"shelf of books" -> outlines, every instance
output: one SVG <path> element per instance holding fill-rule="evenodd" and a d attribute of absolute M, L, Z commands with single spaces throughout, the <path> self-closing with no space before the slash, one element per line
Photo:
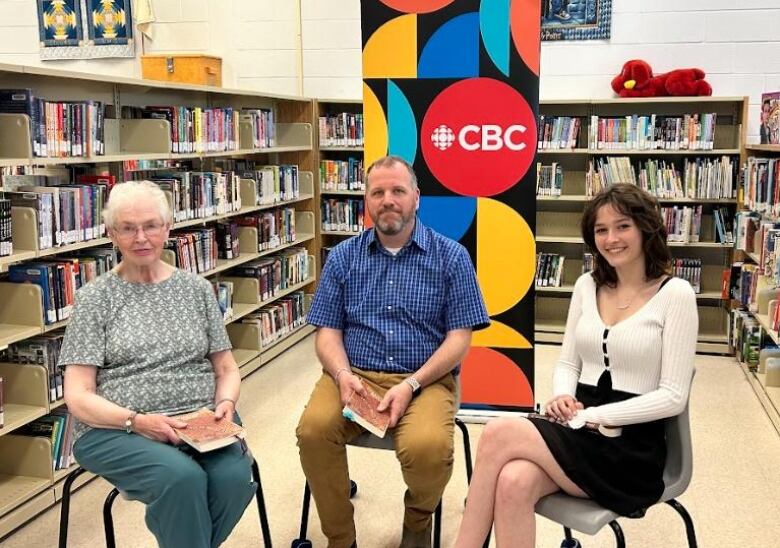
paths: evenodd
<path fill-rule="evenodd" d="M 74 467 L 70 437 L 73 421 L 63 403 L 62 375 L 55 365 L 77 288 L 112 268 L 118 260 L 99 215 L 113 185 L 128 180 L 153 180 L 165 191 L 174 212 L 174 224 L 162 258 L 171 264 L 210 279 L 235 348 L 234 354 L 244 377 L 314 331 L 304 322 L 319 271 L 320 245 L 320 160 L 315 139 L 319 113 L 315 102 L 306 98 L 263 94 L 259 92 L 105 77 L 48 69 L 0 64 L 0 363 L 0 387 L 5 419 L 0 430 L 0 538 L 61 498 L 63 477 Z M 79 485 L 91 478 L 87 473 L 79 478 Z"/>
<path fill-rule="evenodd" d="M 330 249 L 345 238 L 360 234 L 364 227 L 364 196 L 365 190 L 363 152 L 364 139 L 363 128 L 362 102 L 358 100 L 318 99 L 317 106 L 319 120 L 317 137 L 319 158 L 318 202 L 320 206 L 317 221 L 319 230 L 321 254 L 319 258 L 322 266 Z"/>
<path fill-rule="evenodd" d="M 780 242 L 780 144 L 745 145 L 747 156 L 742 177 L 742 210 L 738 212 L 735 223 L 736 237 L 735 247 L 737 251 L 731 268 L 729 289 L 735 306 L 731 313 L 730 338 L 738 362 L 776 429 L 780 432 L 780 375 L 767 372 L 766 358 L 773 355 L 780 344 L 778 329 L 780 322 L 777 307 L 780 290 L 780 263 L 777 256 Z"/>
<path fill-rule="evenodd" d="M 724 271 L 731 265 L 741 149 L 744 137 L 747 102 L 745 97 L 709 97 L 695 99 L 681 98 L 551 101 L 541 102 L 538 129 L 536 242 L 537 246 L 536 310 L 536 340 L 540 342 L 558 342 L 562 340 L 569 300 L 576 278 L 592 268 L 592 257 L 584 244 L 579 228 L 583 207 L 600 189 L 618 182 L 634 183 L 659 198 L 669 234 L 668 243 L 672 249 L 674 274 L 689 281 L 697 294 L 700 322 L 698 352 L 728 353 L 729 299 L 720 286 Z"/>

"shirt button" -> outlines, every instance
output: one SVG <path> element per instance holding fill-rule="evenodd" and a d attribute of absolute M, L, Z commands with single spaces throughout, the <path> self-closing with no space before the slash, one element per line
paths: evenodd
<path fill-rule="evenodd" d="M 393 361 L 393 357 L 391 356 L 387 359 L 389 359 L 389 361 Z"/>
<path fill-rule="evenodd" d="M 389 332 L 389 335 L 393 335 L 394 333 L 391 329 Z"/>
<path fill-rule="evenodd" d="M 388 283 L 391 285 L 393 284 L 393 281 L 391 280 L 390 279 Z"/>
<path fill-rule="evenodd" d="M 392 306 L 389 306 L 388 304 L 387 308 L 388 310 L 392 310 Z"/>

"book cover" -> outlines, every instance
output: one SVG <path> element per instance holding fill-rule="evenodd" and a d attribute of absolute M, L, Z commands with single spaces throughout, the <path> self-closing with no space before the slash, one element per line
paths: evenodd
<path fill-rule="evenodd" d="M 205 407 L 194 412 L 176 416 L 175 418 L 187 423 L 187 428 L 174 428 L 180 439 L 200 452 L 206 452 L 225 447 L 234 443 L 245 437 L 245 432 L 243 428 L 225 417 L 217 420 L 214 412 Z"/>
<path fill-rule="evenodd" d="M 377 409 L 381 399 L 377 394 L 364 384 L 366 389 L 365 394 L 361 394 L 354 392 L 343 409 L 342 413 L 344 417 L 358 424 L 373 434 L 381 438 L 385 436 L 389 424 L 390 416 L 389 410 L 381 412 Z"/>

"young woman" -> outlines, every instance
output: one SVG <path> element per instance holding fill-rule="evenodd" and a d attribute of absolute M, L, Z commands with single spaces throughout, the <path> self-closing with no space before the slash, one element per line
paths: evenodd
<path fill-rule="evenodd" d="M 575 496 L 592 498 L 603 506 L 624 516 L 657 502 L 664 489 L 662 478 L 666 452 L 663 419 L 679 414 L 687 403 L 693 370 L 698 323 L 695 293 L 687 281 L 669 276 L 671 258 L 657 200 L 632 184 L 616 184 L 595 197 L 586 207 L 582 220 L 583 239 L 594 254 L 595 268 L 578 279 L 573 292 L 561 353 L 554 370 L 553 397 L 543 409 L 555 422 L 542 419 L 498 419 L 487 424 L 481 437 L 474 471 L 456 547 L 480 547 L 494 524 L 497 546 L 530 547 L 535 546 L 535 505 L 540 498 L 559 490 Z"/>

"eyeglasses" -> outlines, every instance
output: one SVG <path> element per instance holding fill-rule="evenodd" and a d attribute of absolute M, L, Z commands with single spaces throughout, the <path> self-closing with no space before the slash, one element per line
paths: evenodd
<path fill-rule="evenodd" d="M 124 224 L 114 228 L 113 230 L 117 233 L 120 238 L 127 239 L 134 238 L 139 229 L 142 230 L 146 237 L 155 237 L 160 235 L 166 226 L 165 223 L 156 222 L 154 223 L 149 223 L 139 226 Z"/>

